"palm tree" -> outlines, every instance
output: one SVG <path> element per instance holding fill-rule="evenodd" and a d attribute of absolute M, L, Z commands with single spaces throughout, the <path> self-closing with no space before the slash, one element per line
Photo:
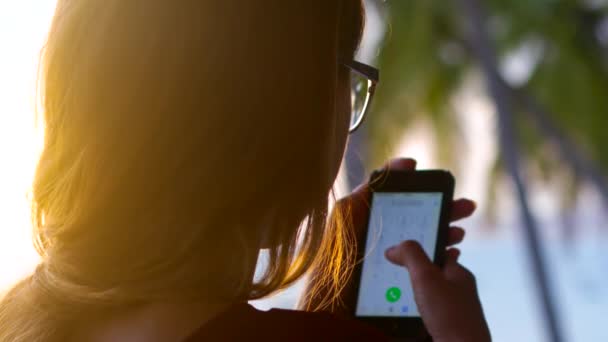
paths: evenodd
<path fill-rule="evenodd" d="M 514 123 L 514 117 L 510 99 L 510 90 L 502 80 L 498 68 L 495 51 L 487 33 L 484 10 L 478 0 L 456 0 L 457 4 L 460 6 L 462 15 L 468 25 L 467 37 L 485 75 L 488 88 L 497 109 L 501 152 L 507 171 L 511 177 L 517 192 L 526 239 L 532 262 L 533 273 L 537 282 L 547 324 L 547 329 L 552 342 L 559 342 L 563 340 L 559 326 L 551 289 L 547 275 L 544 258 L 538 236 L 538 228 L 528 202 L 528 197 L 525 182 L 520 169 L 519 152 Z"/>
<path fill-rule="evenodd" d="M 608 205 L 608 183 L 606 176 L 608 169 L 608 135 L 604 131 L 608 126 L 608 25 L 607 7 L 596 2 L 568 0 L 544 1 L 491 0 L 485 3 L 487 13 L 477 0 L 460 0 L 454 1 L 427 0 L 423 1 L 394 1 L 386 4 L 389 12 L 389 36 L 380 56 L 379 64 L 383 72 L 382 87 L 374 107 L 375 112 L 367 130 L 369 158 L 364 158 L 374 164 L 378 163 L 374 156 L 394 143 L 413 122 L 421 117 L 431 120 L 435 130 L 439 156 L 448 162 L 456 162 L 450 149 L 459 138 L 450 102 L 471 70 L 481 70 L 496 108 L 498 121 L 500 153 L 495 165 L 494 183 L 504 175 L 509 176 L 516 191 L 527 244 L 547 324 L 547 331 L 552 341 L 562 341 L 562 336 L 553 302 L 534 215 L 530 209 L 522 166 L 538 165 L 550 177 L 556 165 L 566 164 L 571 172 L 560 177 L 570 186 L 564 192 L 575 198 L 580 183 L 587 182 L 593 184 Z M 532 67 L 529 74 L 520 79 L 505 79 L 499 63 L 522 50 L 528 50 L 528 62 Z M 543 152 L 545 144 L 550 144 L 557 152 L 555 157 Z"/>
<path fill-rule="evenodd" d="M 608 135 L 605 131 L 608 126 L 608 51 L 608 5 L 592 5 L 601 2 L 570 0 L 542 1 L 492 0 L 486 2 L 489 15 L 489 36 L 496 46 L 498 61 L 503 61 L 522 51 L 530 51 L 528 61 L 533 67 L 523 80 L 506 82 L 503 74 L 497 75 L 509 88 L 509 99 L 514 109 L 514 125 L 520 136 L 523 162 L 526 167 L 533 165 L 544 171 L 547 178 L 555 168 L 563 170 L 562 164 L 569 166 L 571 173 L 563 176 L 562 182 L 577 185 L 585 181 L 593 184 L 608 202 L 608 182 L 605 176 L 608 172 Z M 374 158 L 397 141 L 410 124 L 421 118 L 430 120 L 434 128 L 440 156 L 447 162 L 457 162 L 449 157 L 455 155 L 450 149 L 459 139 L 456 120 L 450 100 L 462 85 L 465 78 L 478 68 L 474 50 L 464 31 L 461 15 L 452 2 L 437 0 L 413 1 L 389 1 L 370 0 L 388 11 L 387 38 L 378 62 L 382 72 L 382 81 L 374 105 L 374 114 L 368 124 L 370 164 L 375 165 L 381 161 Z M 548 142 L 558 151 L 557 156 L 545 153 Z M 504 170 L 501 161 L 496 160 L 497 170 Z"/>

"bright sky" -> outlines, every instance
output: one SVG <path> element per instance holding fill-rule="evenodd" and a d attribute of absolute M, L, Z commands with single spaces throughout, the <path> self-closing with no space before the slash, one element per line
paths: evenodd
<path fill-rule="evenodd" d="M 56 0 L 1 0 L 0 5 L 0 163 L 0 259 L 1 263 L 0 274 L 0 290 L 4 289 L 31 270 L 38 260 L 31 243 L 29 205 L 26 196 L 30 185 L 41 140 L 40 135 L 36 134 L 34 122 L 34 106 L 36 75 L 39 52 L 43 45 L 55 4 Z"/>

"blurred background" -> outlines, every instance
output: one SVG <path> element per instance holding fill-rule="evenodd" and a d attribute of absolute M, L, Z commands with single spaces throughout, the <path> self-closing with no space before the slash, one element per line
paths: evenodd
<path fill-rule="evenodd" d="M 476 216 L 461 223 L 467 230 L 461 261 L 477 275 L 481 297 L 495 341 L 608 341 L 608 330 L 603 326 L 608 316 L 608 179 L 608 118 L 608 0 L 373 0 L 367 1 L 368 23 L 358 59 L 381 69 L 381 80 L 372 110 L 361 129 L 352 137 L 336 188 L 343 195 L 366 178 L 367 173 L 392 157 L 414 157 L 422 168 L 450 169 L 457 177 L 457 195 L 475 199 L 480 207 Z M 55 5 L 55 0 L 0 0 L 0 225 L 0 289 L 4 289 L 34 269 L 38 259 L 31 243 L 27 194 L 42 139 L 35 122 L 35 90 L 38 59 Z M 263 309 L 274 307 L 294 308 L 302 284 L 253 305 Z"/>

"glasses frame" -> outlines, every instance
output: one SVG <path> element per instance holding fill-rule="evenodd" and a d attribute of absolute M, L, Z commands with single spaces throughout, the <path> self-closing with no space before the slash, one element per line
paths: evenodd
<path fill-rule="evenodd" d="M 378 69 L 369 65 L 353 60 L 352 61 L 343 63 L 344 66 L 364 77 L 368 79 L 368 90 L 364 105 L 362 112 L 360 116 L 355 123 L 355 124 L 349 127 L 349 133 L 354 133 L 360 127 L 364 120 L 375 93 L 377 85 L 380 81 L 379 76 L 380 73 Z"/>

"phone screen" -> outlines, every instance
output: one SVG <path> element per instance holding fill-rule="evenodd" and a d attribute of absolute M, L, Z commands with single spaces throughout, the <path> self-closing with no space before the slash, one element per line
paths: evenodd
<path fill-rule="evenodd" d="M 400 192 L 377 192 L 373 194 L 364 258 L 361 275 L 356 311 L 356 316 L 363 317 L 420 317 L 419 312 L 414 300 L 412 286 L 406 269 L 391 263 L 385 258 L 385 250 L 405 240 L 417 240 L 432 260 L 435 253 L 443 194 L 439 192 Z"/>

